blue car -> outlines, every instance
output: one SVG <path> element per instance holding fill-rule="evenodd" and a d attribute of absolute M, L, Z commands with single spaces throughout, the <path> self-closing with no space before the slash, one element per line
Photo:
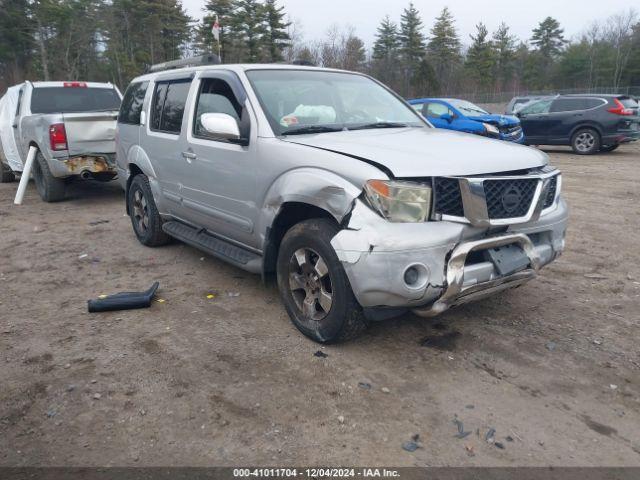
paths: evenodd
<path fill-rule="evenodd" d="M 524 143 L 524 136 L 520 121 L 517 117 L 490 113 L 468 101 L 457 99 L 425 98 L 408 100 L 414 109 L 420 113 L 437 128 L 448 129 L 463 132 L 476 134 L 492 138 L 519 143 Z"/>

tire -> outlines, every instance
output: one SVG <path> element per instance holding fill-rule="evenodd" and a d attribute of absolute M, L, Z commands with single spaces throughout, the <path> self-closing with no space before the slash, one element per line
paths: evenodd
<path fill-rule="evenodd" d="M 149 183 L 148 179 L 144 174 L 139 174 L 134 177 L 128 190 L 127 195 L 127 205 L 134 232 L 139 242 L 146 246 L 152 247 L 161 246 L 169 243 L 171 237 L 162 230 L 162 219 L 157 209 Z"/>
<path fill-rule="evenodd" d="M 573 134 L 571 141 L 571 147 L 576 154 L 583 155 L 589 155 L 597 153 L 600 149 L 600 135 L 596 130 L 589 128 L 581 128 Z"/>
<path fill-rule="evenodd" d="M 51 203 L 63 200 L 65 196 L 65 188 L 66 184 L 65 179 L 57 178 L 53 176 L 45 159 L 39 150 L 33 164 L 32 170 L 37 192 L 43 201 Z"/>
<path fill-rule="evenodd" d="M 343 267 L 330 243 L 331 240 L 339 230 L 338 226 L 329 219 L 319 218 L 304 221 L 293 226 L 285 235 L 280 246 L 277 263 L 277 282 L 281 298 L 294 326 L 302 333 L 316 342 L 325 344 L 345 341 L 355 338 L 365 330 L 367 325 L 362 309 L 355 298 Z"/>
<path fill-rule="evenodd" d="M 617 149 L 620 145 L 618 144 L 614 145 L 605 145 L 600 147 L 600 152 L 602 152 L 606 153 L 611 152 Z"/>
<path fill-rule="evenodd" d="M 0 183 L 9 183 L 15 181 L 15 176 L 12 170 L 0 160 Z"/>

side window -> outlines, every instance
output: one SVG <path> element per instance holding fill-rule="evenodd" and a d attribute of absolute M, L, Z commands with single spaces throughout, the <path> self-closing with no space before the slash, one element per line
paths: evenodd
<path fill-rule="evenodd" d="M 118 117 L 118 122 L 126 124 L 136 125 L 140 125 L 140 118 L 143 106 L 143 103 L 149 82 L 142 82 L 140 83 L 135 83 L 130 85 L 125 93 Z"/>
<path fill-rule="evenodd" d="M 550 109 L 550 113 L 568 112 L 580 110 L 584 109 L 586 104 L 585 100 L 581 98 L 561 98 L 553 101 L 553 103 Z"/>
<path fill-rule="evenodd" d="M 242 107 L 237 100 L 230 86 L 226 81 L 219 79 L 203 79 L 200 86 L 193 125 L 193 135 L 197 137 L 208 138 L 212 138 L 204 130 L 200 120 L 202 115 L 206 113 L 223 113 L 232 116 L 239 124 L 242 116 Z"/>
<path fill-rule="evenodd" d="M 586 104 L 585 108 L 589 109 L 597 107 L 604 105 L 603 101 L 601 99 L 595 98 L 589 98 L 585 99 Z"/>
<path fill-rule="evenodd" d="M 424 112 L 427 117 L 433 117 L 438 118 L 445 114 L 450 114 L 452 113 L 447 106 L 439 103 L 428 103 Z"/>
<path fill-rule="evenodd" d="M 191 84 L 191 80 L 181 80 L 177 81 L 157 82 L 152 107 L 151 129 L 167 133 L 178 134 L 180 133 L 186 102 L 189 90 Z"/>
<path fill-rule="evenodd" d="M 542 100 L 522 108 L 520 111 L 521 114 L 539 114 L 548 113 L 552 104 L 553 100 Z"/>

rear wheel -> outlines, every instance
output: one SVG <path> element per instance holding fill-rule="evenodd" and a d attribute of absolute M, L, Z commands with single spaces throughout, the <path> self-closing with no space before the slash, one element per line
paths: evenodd
<path fill-rule="evenodd" d="M 55 202 L 63 200 L 65 196 L 65 187 L 66 183 L 64 179 L 57 178 L 53 176 L 45 159 L 39 150 L 33 164 L 33 175 L 37 191 L 43 201 L 48 202 Z"/>
<path fill-rule="evenodd" d="M 575 132 L 572 138 L 571 145 L 574 152 L 581 155 L 588 155 L 596 153 L 600 150 L 600 136 L 596 130 L 589 128 L 583 128 Z"/>
<path fill-rule="evenodd" d="M 619 144 L 615 144 L 617 145 L 605 145 L 600 148 L 600 152 L 605 152 L 603 153 L 611 152 L 615 150 L 619 147 Z"/>
<path fill-rule="evenodd" d="M 294 325 L 305 335 L 319 343 L 333 343 L 348 340 L 357 336 L 366 329 L 366 323 L 362 309 L 355 298 L 344 270 L 330 242 L 340 228 L 329 219 L 312 219 L 301 222 L 290 229 L 283 238 L 278 255 L 277 269 L 278 285 L 281 297 L 287 311 Z"/>
<path fill-rule="evenodd" d="M 151 247 L 160 246 L 166 244 L 170 241 L 170 237 L 162 230 L 162 219 L 158 211 L 153 197 L 148 178 L 144 174 L 139 174 L 134 177 L 129 188 L 127 196 L 127 205 L 134 232 L 140 243 Z"/>
<path fill-rule="evenodd" d="M 6 165 L 0 161 L 0 183 L 9 183 L 14 181 L 15 180 L 15 176 L 12 170 Z"/>

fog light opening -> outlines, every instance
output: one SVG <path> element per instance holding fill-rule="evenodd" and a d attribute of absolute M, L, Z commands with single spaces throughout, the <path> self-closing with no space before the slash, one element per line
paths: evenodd
<path fill-rule="evenodd" d="M 403 280 L 406 286 L 411 289 L 418 289 L 422 288 L 426 285 L 429 276 L 427 268 L 421 264 L 414 264 L 407 267 L 404 272 L 403 276 Z"/>

